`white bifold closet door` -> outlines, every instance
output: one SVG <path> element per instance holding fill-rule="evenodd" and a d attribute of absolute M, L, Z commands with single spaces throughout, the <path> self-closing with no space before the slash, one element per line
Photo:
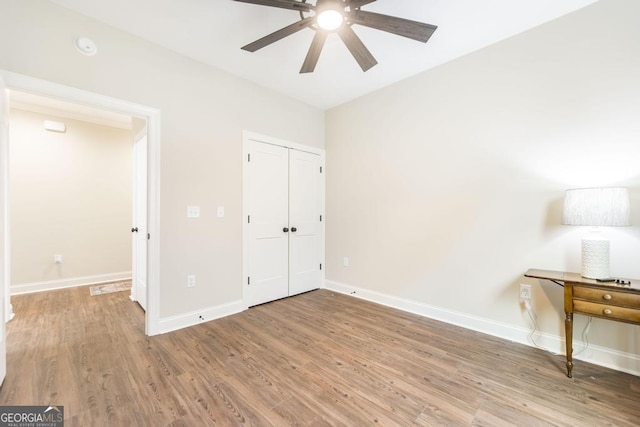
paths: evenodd
<path fill-rule="evenodd" d="M 245 299 L 248 307 L 319 288 L 322 276 L 321 232 L 320 155 L 266 143 L 250 141 L 247 163 L 246 185 L 248 209 L 248 275 Z"/>

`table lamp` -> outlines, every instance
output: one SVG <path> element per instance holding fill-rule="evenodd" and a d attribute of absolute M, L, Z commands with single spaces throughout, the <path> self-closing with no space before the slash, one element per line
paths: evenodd
<path fill-rule="evenodd" d="M 582 276 L 586 278 L 599 279 L 608 278 L 610 274 L 609 269 L 609 241 L 599 234 L 597 227 L 604 226 L 630 226 L 630 203 L 627 189 L 620 187 L 610 187 L 608 188 L 592 188 L 570 189 L 565 193 L 562 223 L 567 225 L 588 226 L 594 227 L 592 234 L 582 239 Z"/>

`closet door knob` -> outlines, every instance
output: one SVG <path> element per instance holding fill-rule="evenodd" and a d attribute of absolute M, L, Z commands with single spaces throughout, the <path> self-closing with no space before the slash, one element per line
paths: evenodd
<path fill-rule="evenodd" d="M 132 227 L 131 232 L 138 232 L 138 228 L 136 227 L 134 228 L 133 229 Z"/>
<path fill-rule="evenodd" d="M 290 228 L 284 227 L 282 231 L 286 233 L 290 230 L 288 229 Z"/>
<path fill-rule="evenodd" d="M 292 232 L 296 232 L 297 230 L 297 228 L 296 227 L 292 227 L 291 230 Z"/>

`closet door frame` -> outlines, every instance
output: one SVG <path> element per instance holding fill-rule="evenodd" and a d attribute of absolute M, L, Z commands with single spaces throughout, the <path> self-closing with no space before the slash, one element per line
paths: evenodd
<path fill-rule="evenodd" d="M 325 150 L 268 136 L 245 130 L 243 132 L 243 145 L 242 160 L 243 164 L 242 223 L 243 244 L 242 245 L 242 302 L 244 310 L 248 308 L 249 282 L 249 235 L 248 218 L 250 214 L 248 211 L 249 203 L 248 196 L 249 192 L 247 187 L 248 181 L 247 171 L 249 148 L 251 142 L 255 142 L 264 143 L 316 154 L 320 156 L 319 164 L 322 169 L 320 176 L 319 202 L 322 214 L 322 220 L 320 224 L 320 233 L 319 242 L 322 265 L 321 274 L 321 284 L 320 288 L 324 288 L 325 278 L 325 225 L 326 219 L 324 214 L 325 210 Z"/>

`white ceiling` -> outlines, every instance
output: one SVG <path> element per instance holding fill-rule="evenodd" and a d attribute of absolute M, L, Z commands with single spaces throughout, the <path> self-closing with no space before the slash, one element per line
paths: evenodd
<path fill-rule="evenodd" d="M 313 30 L 305 29 L 253 53 L 242 51 L 240 47 L 299 20 L 297 11 L 225 0 L 49 0 L 185 55 L 322 109 L 330 108 L 395 82 L 499 41 L 595 2 L 593 0 L 379 0 L 361 9 L 432 24 L 439 27 L 427 44 L 357 25 L 352 27 L 378 61 L 378 65 L 366 72 L 362 71 L 336 34 L 332 34 L 327 40 L 314 73 L 298 74 L 314 34 Z M 98 56 L 100 52 L 100 40 L 94 40 L 98 45 Z"/>

